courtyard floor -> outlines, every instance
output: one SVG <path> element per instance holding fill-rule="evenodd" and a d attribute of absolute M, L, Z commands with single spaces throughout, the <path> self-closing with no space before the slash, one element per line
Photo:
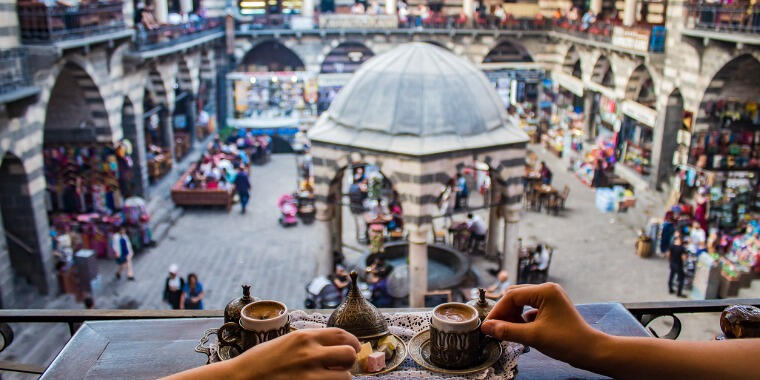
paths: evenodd
<path fill-rule="evenodd" d="M 187 209 L 157 246 L 137 256 L 134 261 L 136 281 L 117 280 L 114 276 L 115 262 L 99 261 L 100 279 L 95 301 L 98 308 L 168 309 L 161 298 L 168 267 L 175 262 L 179 266 L 181 274 L 196 273 L 205 288 L 205 309 L 221 309 L 231 298 L 239 296 L 241 282 L 251 282 L 254 296 L 283 301 L 292 308 L 302 308 L 306 285 L 315 275 L 316 263 L 313 246 L 318 232 L 316 226 L 302 225 L 285 229 L 278 224 L 279 211 L 275 203 L 280 195 L 293 191 L 296 185 L 295 158 L 291 155 L 274 155 L 270 164 L 252 167 L 251 176 L 253 187 L 248 213 L 242 215 L 237 204 L 228 212 L 218 209 Z M 634 254 L 634 244 L 638 231 L 651 216 L 659 214 L 662 206 L 657 195 L 638 194 L 640 203 L 628 213 L 612 214 L 599 212 L 594 205 L 594 191 L 582 183 L 564 168 L 564 162 L 545 152 L 538 146 L 530 146 L 540 159 L 546 161 L 554 173 L 554 186 L 560 189 L 567 184 L 570 188 L 567 210 L 556 216 L 524 210 L 518 231 L 525 244 L 546 243 L 556 248 L 548 279 L 562 285 L 576 303 L 675 300 L 666 290 L 667 262 L 661 258 L 641 259 Z M 68 338 L 67 328 L 61 325 L 40 327 L 19 326 L 20 338 L 44 330 L 46 343 L 42 348 L 21 338 L 0 355 L 0 360 L 16 360 L 29 363 L 49 363 Z M 717 319 L 712 315 L 685 320 L 685 339 L 707 339 L 718 330 Z M 48 303 L 49 308 L 83 308 L 70 296 L 61 296 Z M 344 218 L 344 237 L 349 245 L 363 247 L 354 241 L 354 228 L 350 218 Z M 493 279 L 485 270 L 494 264 L 475 259 L 475 267 L 487 285 Z M 348 261 L 356 261 L 359 254 L 346 249 Z"/>

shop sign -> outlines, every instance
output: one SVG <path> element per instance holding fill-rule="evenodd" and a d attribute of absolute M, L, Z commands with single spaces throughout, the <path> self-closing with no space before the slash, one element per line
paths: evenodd
<path fill-rule="evenodd" d="M 647 52 L 649 49 L 649 44 L 651 31 L 647 29 L 636 29 L 617 26 L 613 30 L 611 41 L 613 45 L 623 48 L 633 50 Z"/>
<path fill-rule="evenodd" d="M 656 121 L 657 113 L 655 110 L 633 101 L 625 100 L 622 104 L 621 109 L 622 113 L 646 125 L 654 128 Z"/>
<path fill-rule="evenodd" d="M 394 15 L 364 15 L 342 14 L 323 14 L 319 16 L 319 29 L 396 29 L 398 26 L 398 18 Z"/>
<path fill-rule="evenodd" d="M 331 73 L 327 74 L 319 74 L 318 79 L 318 87 L 341 87 L 348 83 L 349 79 L 352 77 L 353 73 Z"/>
<path fill-rule="evenodd" d="M 568 74 L 561 72 L 553 72 L 552 76 L 554 81 L 577 96 L 582 97 L 584 92 L 584 87 L 583 82 L 579 79 Z"/>

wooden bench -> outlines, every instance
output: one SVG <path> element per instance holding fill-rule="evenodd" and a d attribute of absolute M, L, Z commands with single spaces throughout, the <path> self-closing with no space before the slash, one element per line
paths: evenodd
<path fill-rule="evenodd" d="M 230 209 L 233 203 L 234 195 L 234 191 L 230 191 L 222 189 L 191 189 L 185 188 L 184 184 L 186 177 L 190 175 L 193 169 L 191 166 L 172 187 L 171 192 L 172 201 L 179 206 L 223 206 L 226 210 Z"/>

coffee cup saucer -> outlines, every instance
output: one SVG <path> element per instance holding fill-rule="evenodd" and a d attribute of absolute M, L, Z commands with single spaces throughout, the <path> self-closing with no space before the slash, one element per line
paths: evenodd
<path fill-rule="evenodd" d="M 460 369 L 450 369 L 439 366 L 433 363 L 430 359 L 430 330 L 426 329 L 418 333 L 409 341 L 408 346 L 409 355 L 417 364 L 426 369 L 435 372 L 447 374 L 457 374 L 461 375 L 474 373 L 482 371 L 492 366 L 498 361 L 502 354 L 502 348 L 499 342 L 491 338 L 487 339 L 483 352 L 480 363 L 468 368 Z"/>
<path fill-rule="evenodd" d="M 390 361 L 387 362 L 385 368 L 376 372 L 368 372 L 362 371 L 358 362 L 356 362 L 349 372 L 355 376 L 369 376 L 385 374 L 394 370 L 402 364 L 408 355 L 408 349 L 404 341 L 399 337 L 392 334 L 388 335 L 395 339 L 396 349 L 393 356 Z"/>
<path fill-rule="evenodd" d="M 195 348 L 195 352 L 202 353 L 207 355 L 210 363 L 232 359 L 240 354 L 237 348 L 225 345 L 220 345 L 218 341 L 208 344 L 211 336 L 217 335 L 218 328 L 212 328 L 205 331 L 204 334 Z M 291 325 L 289 331 L 292 332 L 299 330 Z"/>

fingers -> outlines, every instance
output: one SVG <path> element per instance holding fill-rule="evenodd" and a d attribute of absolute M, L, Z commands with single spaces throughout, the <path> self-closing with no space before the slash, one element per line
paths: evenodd
<path fill-rule="evenodd" d="M 330 369 L 342 369 L 349 370 L 353 365 L 356 360 L 357 354 L 352 347 L 345 345 L 335 346 L 321 347 L 317 354 L 323 366 Z"/>
<path fill-rule="evenodd" d="M 482 332 L 495 338 L 504 341 L 512 341 L 527 345 L 531 344 L 532 331 L 534 326 L 533 324 L 517 323 L 506 322 L 497 320 L 486 320 L 481 328 Z"/>
<path fill-rule="evenodd" d="M 344 345 L 353 347 L 356 353 L 360 352 L 361 345 L 357 338 L 344 330 L 337 328 L 327 328 L 323 329 L 313 329 L 317 342 L 324 346 L 337 346 Z"/>
<path fill-rule="evenodd" d="M 526 305 L 532 306 L 538 308 L 540 304 L 541 299 L 539 286 L 532 285 L 522 286 L 509 287 L 504 294 L 491 311 L 486 319 L 496 319 L 515 323 L 524 322 L 522 318 L 523 308 Z"/>

